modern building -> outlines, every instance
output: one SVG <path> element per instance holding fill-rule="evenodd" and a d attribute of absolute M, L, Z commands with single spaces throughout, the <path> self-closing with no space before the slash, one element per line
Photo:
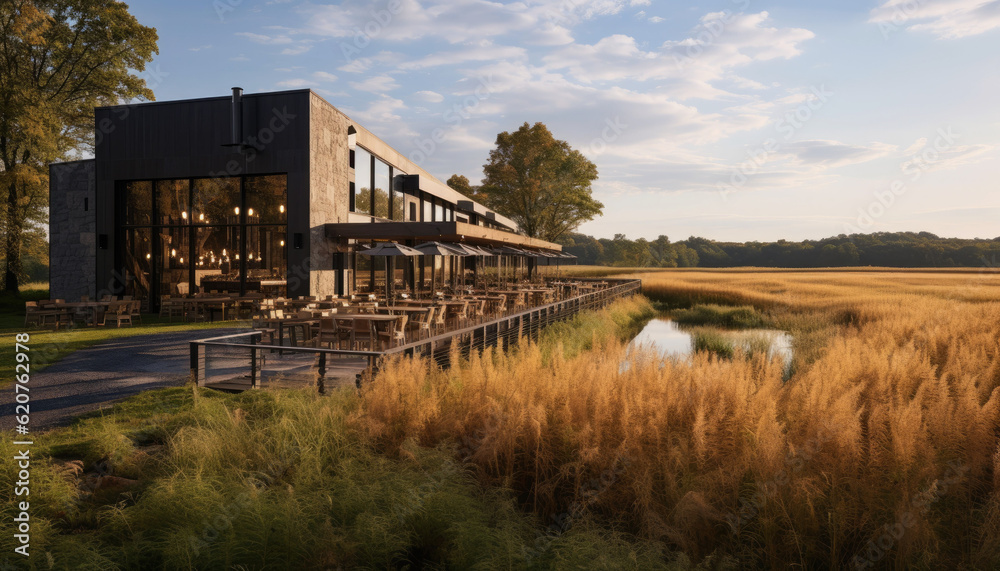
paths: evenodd
<path fill-rule="evenodd" d="M 389 240 L 411 245 L 430 240 L 521 248 L 540 253 L 561 251 L 559 245 L 522 236 L 512 221 L 457 193 L 308 89 L 245 95 L 236 87 L 230 96 L 96 108 L 94 159 L 50 165 L 50 287 L 52 298 L 75 299 L 82 295 L 125 294 L 146 300 L 155 308 L 161 296 L 206 291 L 247 292 L 262 291 L 289 296 L 343 294 L 370 287 L 386 274 L 378 259 L 356 254 L 374 241 Z M 407 282 L 426 283 L 433 268 L 438 276 L 453 271 L 446 257 L 425 257 L 405 270 Z"/>

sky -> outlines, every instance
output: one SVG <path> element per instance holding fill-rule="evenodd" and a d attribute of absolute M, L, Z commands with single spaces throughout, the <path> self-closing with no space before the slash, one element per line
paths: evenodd
<path fill-rule="evenodd" d="M 1000 238 L 1000 104 L 1000 0 L 847 0 L 818 2 L 747 0 L 664 2 L 649 0 L 398 0 L 328 3 L 291 0 L 147 0 L 129 3 L 132 14 L 159 33 L 159 54 L 143 73 L 158 101 L 224 95 L 235 85 L 249 93 L 310 88 L 441 180 L 460 173 L 477 185 L 498 133 L 539 121 L 598 166 L 592 194 L 605 205 L 603 214 L 578 230 L 599 237 L 701 237 L 729 241 L 803 240 L 860 232 L 927 231 L 947 237 Z"/>

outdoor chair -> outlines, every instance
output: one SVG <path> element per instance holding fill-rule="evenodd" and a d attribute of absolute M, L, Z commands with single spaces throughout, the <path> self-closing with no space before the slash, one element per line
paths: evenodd
<path fill-rule="evenodd" d="M 450 303 L 446 308 L 446 324 L 455 328 L 459 328 L 465 324 L 468 304 L 466 303 L 460 305 Z"/>
<path fill-rule="evenodd" d="M 336 324 L 333 318 L 321 318 L 318 331 L 316 333 L 313 338 L 316 346 L 318 348 L 327 343 L 332 349 L 334 343 L 339 343 L 337 332 Z"/>
<path fill-rule="evenodd" d="M 131 324 L 130 302 L 121 302 L 115 302 L 109 305 L 108 310 L 104 313 L 102 326 L 107 326 L 113 321 L 118 328 L 124 322 L 128 322 L 130 326 Z"/>
<path fill-rule="evenodd" d="M 189 322 L 193 321 L 200 322 L 205 322 L 206 317 L 203 306 L 199 303 L 191 301 L 185 301 L 183 304 L 183 313 L 185 321 Z"/>
<path fill-rule="evenodd" d="M 433 318 L 432 325 L 433 329 L 438 333 L 442 332 L 446 327 L 446 306 L 438 306 L 433 308 L 435 314 Z"/>
<path fill-rule="evenodd" d="M 339 349 L 344 344 L 346 344 L 347 349 L 354 349 L 354 324 L 352 319 L 348 318 L 333 318 L 335 325 L 335 334 L 337 343 Z"/>
<path fill-rule="evenodd" d="M 430 307 L 426 313 L 421 313 L 415 314 L 413 318 L 408 322 L 407 327 L 411 333 L 416 332 L 418 340 L 425 337 L 430 337 L 436 308 Z"/>
<path fill-rule="evenodd" d="M 130 309 L 129 324 L 131 325 L 133 319 L 137 319 L 140 324 L 142 323 L 141 312 L 141 300 L 133 300 L 130 304 Z"/>
<path fill-rule="evenodd" d="M 377 342 L 380 350 L 384 350 L 405 342 L 405 326 L 406 316 L 402 316 L 397 320 L 383 320 L 373 321 L 372 325 Z M 403 327 L 398 327 L 398 325 L 403 325 Z"/>
<path fill-rule="evenodd" d="M 37 326 L 41 324 L 42 316 L 37 302 L 29 301 L 25 303 L 25 327 L 32 325 Z"/>
<path fill-rule="evenodd" d="M 352 319 L 353 323 L 353 333 L 352 344 L 360 348 L 362 344 L 367 344 L 367 349 L 372 350 L 375 337 L 372 325 L 372 320 L 363 318 Z"/>

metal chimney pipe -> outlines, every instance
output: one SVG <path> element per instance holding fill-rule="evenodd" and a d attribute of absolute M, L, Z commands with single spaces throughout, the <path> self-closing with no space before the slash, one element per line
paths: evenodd
<path fill-rule="evenodd" d="M 241 144 L 243 140 L 242 123 L 242 99 L 243 89 L 240 87 L 232 87 L 231 118 L 232 145 L 237 145 Z"/>

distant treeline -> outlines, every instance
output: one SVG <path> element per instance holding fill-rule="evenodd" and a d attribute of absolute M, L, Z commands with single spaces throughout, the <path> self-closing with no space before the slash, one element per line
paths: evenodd
<path fill-rule="evenodd" d="M 843 235 L 818 240 L 763 242 L 721 242 L 698 237 L 672 243 L 666 235 L 651 241 L 641 238 L 632 241 L 623 234 L 617 234 L 614 239 L 596 239 L 588 235 L 571 233 L 560 240 L 566 251 L 578 257 L 577 263 L 599 265 L 631 267 L 727 267 L 740 266 L 808 268 L 813 267 L 872 266 L 895 267 L 1000 267 L 1000 237 L 992 239 L 970 239 L 942 238 L 927 232 L 899 232 Z"/>

